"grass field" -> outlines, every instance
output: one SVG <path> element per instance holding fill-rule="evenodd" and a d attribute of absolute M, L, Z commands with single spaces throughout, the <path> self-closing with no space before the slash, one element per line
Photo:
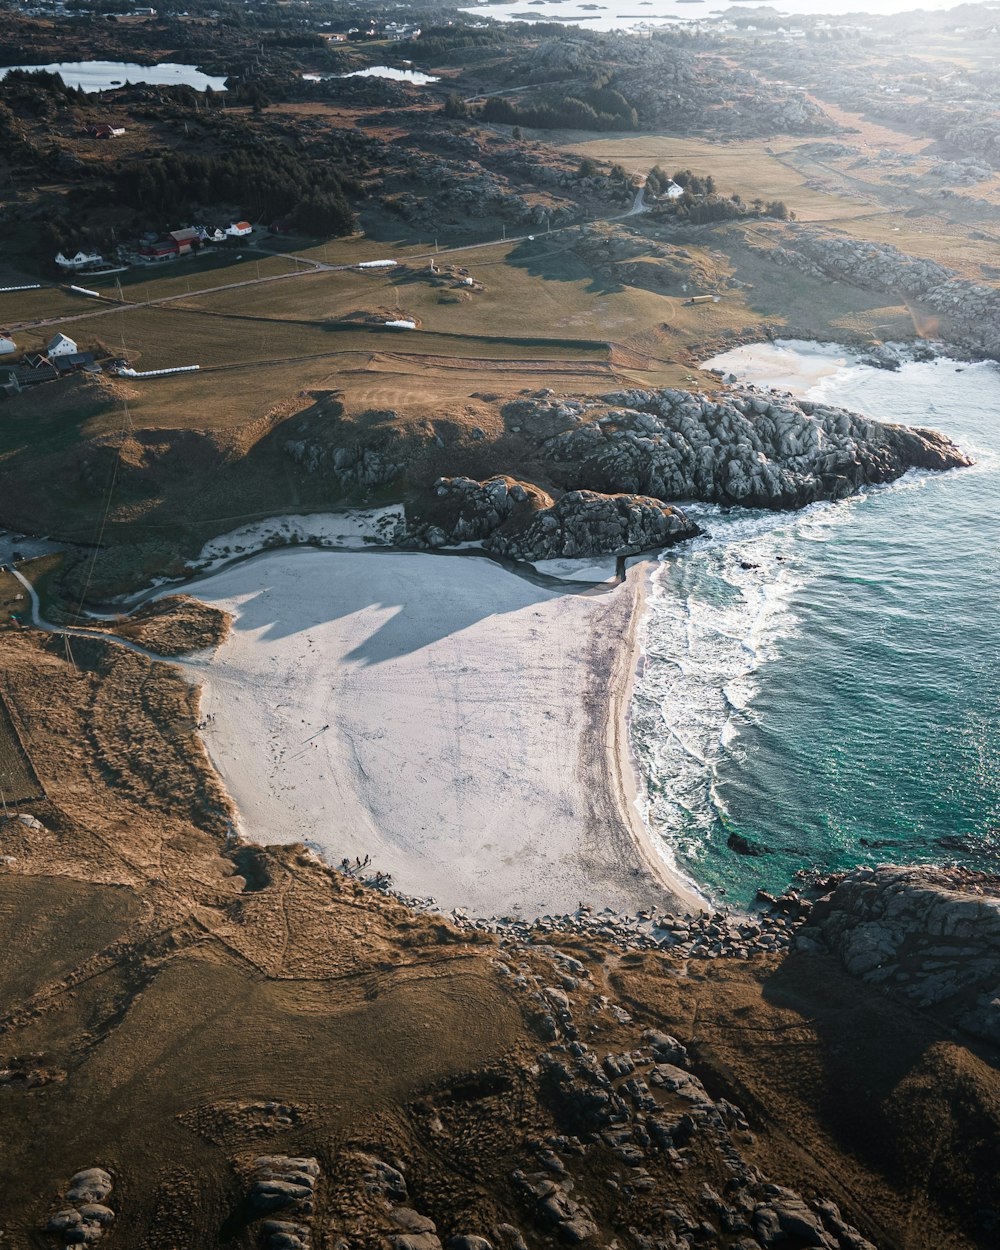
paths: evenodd
<path fill-rule="evenodd" d="M 802 139 L 760 140 L 726 143 L 656 134 L 630 134 L 580 140 L 563 132 L 560 145 L 564 151 L 606 162 L 621 162 L 629 172 L 644 173 L 657 164 L 670 172 L 690 168 L 696 175 L 713 175 L 720 192 L 727 194 L 738 193 L 745 199 L 784 200 L 801 221 L 829 221 L 871 212 L 871 206 L 831 191 L 819 191 L 807 186 L 808 179 L 788 161 L 787 153 L 802 143 Z"/>

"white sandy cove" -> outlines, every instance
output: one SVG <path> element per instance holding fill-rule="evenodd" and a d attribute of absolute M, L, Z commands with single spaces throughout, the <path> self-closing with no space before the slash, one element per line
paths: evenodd
<path fill-rule="evenodd" d="M 652 851 L 635 807 L 621 712 L 631 682 L 634 592 L 629 586 L 590 596 L 543 589 L 485 559 L 411 553 L 286 550 L 259 556 L 193 585 L 197 596 L 234 614 L 232 636 L 199 671 L 207 747 L 237 806 L 243 835 L 261 843 L 303 840 L 317 844 L 331 862 L 370 854 L 373 868 L 391 872 L 396 888 L 483 915 L 519 909 L 523 916 L 574 910 L 579 901 L 633 911 L 645 904 L 699 906 Z"/>

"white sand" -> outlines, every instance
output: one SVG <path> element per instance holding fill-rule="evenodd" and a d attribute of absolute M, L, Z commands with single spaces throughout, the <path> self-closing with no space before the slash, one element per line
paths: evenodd
<path fill-rule="evenodd" d="M 742 382 L 789 392 L 802 398 L 824 379 L 855 362 L 851 353 L 835 344 L 821 344 L 799 340 L 777 340 L 737 347 L 703 362 L 701 368 L 719 371 L 724 375 L 732 373 Z"/>
<path fill-rule="evenodd" d="M 318 845 L 331 862 L 370 854 L 373 867 L 391 873 L 398 889 L 482 914 L 519 910 L 525 915 L 574 910 L 580 900 L 627 910 L 675 903 L 663 885 L 674 880 L 652 850 L 636 811 L 621 712 L 631 681 L 634 592 L 628 585 L 602 594 L 574 595 L 539 587 L 484 559 L 414 553 L 287 550 L 262 555 L 192 585 L 194 594 L 235 614 L 231 638 L 194 673 L 204 684 L 207 747 L 239 810 L 243 835 L 261 842 L 307 841 Z M 699 904 L 678 882 L 685 909 Z"/>
<path fill-rule="evenodd" d="M 276 547 L 299 543 L 332 548 L 365 550 L 369 546 L 391 544 L 404 513 L 401 505 L 376 509 L 350 509 L 339 512 L 279 516 L 253 522 L 212 539 L 203 547 L 195 563 L 205 570 L 220 567 L 239 556 Z"/>

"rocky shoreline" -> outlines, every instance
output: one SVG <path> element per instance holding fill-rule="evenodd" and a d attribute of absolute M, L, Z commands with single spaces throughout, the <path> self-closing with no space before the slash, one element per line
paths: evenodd
<path fill-rule="evenodd" d="M 935 431 L 881 423 L 846 410 L 746 386 L 733 386 L 724 394 L 707 396 L 671 389 L 618 391 L 597 398 L 568 400 L 543 394 L 510 402 L 501 409 L 508 432 L 530 442 L 549 479 L 565 492 L 557 498 L 537 485 L 500 474 L 481 481 L 468 477 L 439 477 L 430 491 L 409 504 L 394 541 L 402 547 L 435 548 L 477 541 L 490 551 L 522 560 L 633 554 L 693 537 L 699 532 L 676 504 L 680 500 L 769 509 L 798 509 L 816 501 L 842 499 L 869 485 L 891 482 L 913 468 L 942 471 L 972 463 L 949 439 Z M 356 474 L 367 461 L 364 454 L 337 455 L 333 472 Z M 385 484 L 405 473 L 405 465 L 377 460 L 376 479 Z M 504 460 L 503 444 L 497 441 L 497 459 Z"/>
<path fill-rule="evenodd" d="M 576 912 L 528 919 L 511 914 L 476 917 L 461 908 L 442 913 L 435 901 L 399 893 L 378 873 L 366 877 L 348 868 L 346 874 L 366 887 L 391 896 L 411 909 L 440 915 L 461 932 L 496 935 L 502 948 L 533 946 L 571 937 L 599 940 L 624 951 L 658 952 L 679 960 L 749 959 L 794 951 L 835 956 L 849 974 L 869 984 L 889 986 L 924 1008 L 945 1008 L 955 1026 L 981 1040 L 1000 1046 L 1000 876 L 958 866 L 882 866 L 829 874 L 801 871 L 795 885 L 779 896 L 758 890 L 755 909 L 745 913 L 709 905 L 697 912 L 670 912 L 649 908 L 632 915 L 607 907 L 598 911 L 582 903 Z"/>

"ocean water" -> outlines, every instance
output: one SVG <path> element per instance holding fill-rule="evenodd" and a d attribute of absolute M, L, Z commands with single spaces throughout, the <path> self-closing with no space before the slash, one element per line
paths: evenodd
<path fill-rule="evenodd" d="M 745 17 L 760 6 L 769 14 L 823 16 L 856 15 L 858 24 L 863 26 L 866 15 L 887 16 L 916 10 L 945 10 L 959 6 L 962 0 L 924 0 L 918 5 L 912 0 L 849 0 L 772 0 L 765 4 L 745 0 L 737 5 L 727 0 L 504 0 L 498 3 L 485 1 L 460 11 L 475 16 L 484 15 L 500 21 L 545 22 L 557 21 L 597 30 L 639 30 L 684 21 L 703 21 L 738 14 Z M 982 5 L 984 11 L 996 8 L 992 2 Z M 788 23 L 791 29 L 796 25 L 793 20 Z"/>
<path fill-rule="evenodd" d="M 801 376 L 800 393 L 882 419 L 938 428 L 976 458 L 976 466 L 943 474 L 917 473 L 853 499 L 781 515 L 740 509 L 690 508 L 707 533 L 693 544 L 665 553 L 655 571 L 642 636 L 644 658 L 632 705 L 632 743 L 645 789 L 646 818 L 665 855 L 715 900 L 747 904 L 759 886 L 780 891 L 800 868 L 838 869 L 865 862 L 956 862 L 1000 871 L 1000 368 L 990 363 L 909 363 L 895 373 L 859 365 L 842 352 L 787 346 L 782 376 Z M 762 363 L 749 348 L 712 362 L 751 380 L 775 369 L 774 348 Z M 727 843 L 734 834 L 759 850 L 757 855 L 737 854 Z"/>

